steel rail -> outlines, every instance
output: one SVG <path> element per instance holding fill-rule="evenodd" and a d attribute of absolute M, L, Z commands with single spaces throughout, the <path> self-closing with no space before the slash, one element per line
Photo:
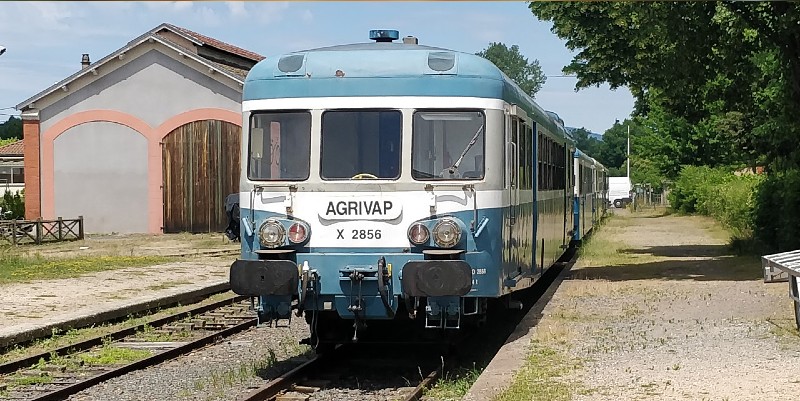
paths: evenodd
<path fill-rule="evenodd" d="M 179 305 L 196 303 L 214 295 L 228 292 L 230 288 L 228 282 L 179 294 L 173 295 L 167 297 L 107 311 L 103 311 L 88 317 L 82 317 L 65 322 L 50 324 L 27 331 L 6 336 L 0 337 L 0 352 L 6 352 L 13 347 L 21 347 L 29 345 L 37 340 L 50 337 L 54 331 L 65 331 L 69 329 L 81 329 L 101 323 L 115 323 L 124 320 L 127 316 L 152 314 L 161 309 L 171 308 Z"/>
<path fill-rule="evenodd" d="M 77 383 L 62 388 L 34 398 L 30 401 L 49 401 L 60 400 L 112 378 L 124 375 L 133 371 L 143 369 L 177 357 L 210 344 L 214 343 L 225 337 L 238 333 L 256 325 L 257 319 L 253 319 L 219 331 L 169 350 L 156 354 L 146 358 L 97 375 Z"/>
<path fill-rule="evenodd" d="M 103 344 L 105 339 L 118 340 L 134 334 L 148 326 L 155 327 L 161 326 L 186 318 L 191 315 L 195 315 L 200 314 L 244 300 L 246 297 L 235 296 L 209 304 L 200 306 L 184 311 L 143 323 L 133 327 L 118 330 L 101 336 L 97 336 L 86 340 L 60 347 L 54 350 L 45 351 L 38 354 L 22 358 L 12 361 L 0 364 L 0 374 L 7 374 L 28 367 L 37 363 L 42 359 L 47 362 L 54 356 L 60 356 L 86 350 Z"/>
<path fill-rule="evenodd" d="M 418 385 L 415 388 L 410 394 L 403 399 L 403 401 L 418 401 L 422 399 L 423 394 L 425 390 L 429 389 L 435 385 L 439 378 L 441 374 L 441 369 L 437 368 L 427 375 L 423 381 Z"/>
<path fill-rule="evenodd" d="M 319 355 L 272 380 L 263 386 L 253 391 L 238 400 L 241 401 L 262 401 L 273 400 L 283 391 L 288 389 L 306 374 L 321 365 L 323 360 L 327 358 L 328 354 L 323 355 Z"/>

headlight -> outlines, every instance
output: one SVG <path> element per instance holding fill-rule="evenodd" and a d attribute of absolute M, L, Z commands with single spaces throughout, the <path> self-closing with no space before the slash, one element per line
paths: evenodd
<path fill-rule="evenodd" d="M 282 224 L 274 220 L 269 219 L 263 223 L 259 231 L 259 238 L 261 245 L 270 248 L 275 248 L 283 245 L 285 240 L 285 230 Z"/>
<path fill-rule="evenodd" d="M 412 224 L 408 231 L 408 237 L 411 242 L 416 245 L 420 245 L 427 242 L 430 236 L 429 229 L 423 224 L 418 222 L 413 224 Z"/>
<path fill-rule="evenodd" d="M 306 240 L 308 233 L 308 231 L 305 225 L 297 222 L 296 222 L 291 225 L 289 230 L 288 237 L 289 241 L 295 244 L 299 244 Z"/>
<path fill-rule="evenodd" d="M 433 230 L 434 241 L 438 247 L 449 248 L 455 245 L 460 241 L 461 233 L 461 228 L 451 219 L 443 219 L 436 224 Z"/>

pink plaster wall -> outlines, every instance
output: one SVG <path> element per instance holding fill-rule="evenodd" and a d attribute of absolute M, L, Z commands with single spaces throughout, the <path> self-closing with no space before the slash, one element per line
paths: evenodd
<path fill-rule="evenodd" d="M 41 212 L 43 218 L 48 219 L 55 218 L 54 179 L 54 140 L 61 134 L 71 128 L 88 122 L 110 122 L 124 125 L 140 133 L 146 138 L 148 146 L 148 232 L 153 233 L 161 233 L 163 225 L 163 169 L 161 144 L 164 137 L 177 128 L 191 122 L 203 120 L 218 120 L 228 122 L 241 127 L 241 115 L 229 110 L 213 108 L 203 108 L 185 112 L 172 117 L 157 127 L 152 127 L 139 118 L 123 112 L 112 110 L 90 110 L 76 113 L 64 118 L 56 123 L 42 134 L 41 147 L 41 163 L 40 168 L 42 193 Z"/>

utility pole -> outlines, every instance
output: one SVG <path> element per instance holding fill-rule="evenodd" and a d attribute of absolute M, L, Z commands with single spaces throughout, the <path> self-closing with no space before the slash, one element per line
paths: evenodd
<path fill-rule="evenodd" d="M 628 125 L 627 130 L 627 177 L 630 181 L 630 125 Z"/>

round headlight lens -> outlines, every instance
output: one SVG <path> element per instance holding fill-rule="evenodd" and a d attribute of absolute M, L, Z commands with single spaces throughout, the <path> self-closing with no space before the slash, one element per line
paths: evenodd
<path fill-rule="evenodd" d="M 285 229 L 282 224 L 274 220 L 267 220 L 261 225 L 259 232 L 259 238 L 261 245 L 270 248 L 275 248 L 283 245 L 286 237 Z"/>
<path fill-rule="evenodd" d="M 436 224 L 433 230 L 434 241 L 438 247 L 449 248 L 455 245 L 459 242 L 462 233 L 460 228 L 456 223 L 456 222 L 450 219 L 443 219 Z"/>
<path fill-rule="evenodd" d="M 301 243 L 306 240 L 307 236 L 307 230 L 304 224 L 296 223 L 292 224 L 290 228 L 288 233 L 288 237 L 289 241 L 296 244 Z"/>
<path fill-rule="evenodd" d="M 430 237 L 430 234 L 428 229 L 424 224 L 420 223 L 415 223 L 411 225 L 408 231 L 408 237 L 411 242 L 416 245 L 420 245 L 426 243 Z"/>

